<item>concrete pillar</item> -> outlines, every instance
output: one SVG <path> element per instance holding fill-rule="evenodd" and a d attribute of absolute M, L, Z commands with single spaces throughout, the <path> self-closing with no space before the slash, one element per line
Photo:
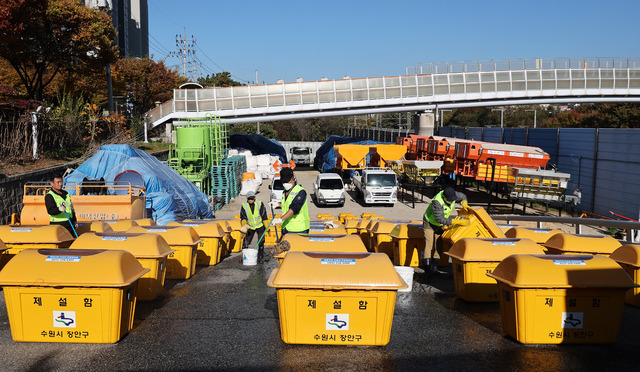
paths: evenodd
<path fill-rule="evenodd" d="M 165 141 L 168 143 L 176 143 L 175 138 L 175 136 L 173 132 L 173 127 L 172 123 L 166 123 L 165 126 Z"/>
<path fill-rule="evenodd" d="M 414 132 L 421 136 L 425 136 L 428 137 L 434 135 L 435 121 L 435 116 L 433 112 L 427 112 L 419 114 L 414 116 L 413 121 Z"/>

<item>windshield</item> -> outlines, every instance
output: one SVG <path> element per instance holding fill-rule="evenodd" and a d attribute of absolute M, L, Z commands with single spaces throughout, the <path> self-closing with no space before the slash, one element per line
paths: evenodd
<path fill-rule="evenodd" d="M 273 184 L 272 190 L 284 190 L 284 188 L 282 182 L 278 179 L 274 179 Z"/>
<path fill-rule="evenodd" d="M 322 189 L 332 190 L 343 189 L 343 185 L 341 180 L 337 179 L 326 179 L 320 181 L 320 185 L 319 188 Z"/>
<path fill-rule="evenodd" d="M 307 149 L 294 148 L 293 150 L 293 154 L 296 155 L 307 155 L 309 154 L 309 150 Z"/>
<path fill-rule="evenodd" d="M 367 176 L 367 186 L 380 186 L 384 187 L 389 186 L 396 186 L 396 179 L 395 174 L 371 174 Z"/>

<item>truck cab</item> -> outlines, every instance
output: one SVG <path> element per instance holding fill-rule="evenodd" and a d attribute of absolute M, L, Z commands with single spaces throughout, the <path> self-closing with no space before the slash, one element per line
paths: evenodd
<path fill-rule="evenodd" d="M 290 150 L 291 156 L 291 160 L 297 165 L 302 165 L 311 166 L 312 160 L 312 151 L 311 147 L 292 147 Z"/>
<path fill-rule="evenodd" d="M 356 173 L 352 178 L 353 183 L 358 197 L 362 197 L 365 204 L 389 204 L 393 205 L 397 200 L 397 195 L 398 183 L 396 175 L 391 169 L 377 168 L 364 168 L 361 175 Z"/>

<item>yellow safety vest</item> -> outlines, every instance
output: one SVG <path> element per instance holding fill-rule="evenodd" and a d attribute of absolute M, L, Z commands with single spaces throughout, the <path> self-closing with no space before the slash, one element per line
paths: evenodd
<path fill-rule="evenodd" d="M 61 212 L 55 215 L 49 215 L 50 222 L 64 222 L 71 218 L 73 212 L 71 204 L 71 199 L 69 193 L 64 200 L 59 194 L 58 194 L 50 190 L 46 193 L 53 197 L 57 207 L 59 208 L 64 201 L 66 204 L 66 216 L 65 212 Z"/>
<path fill-rule="evenodd" d="M 433 213 L 432 204 L 434 201 L 438 201 L 442 205 L 444 213 L 445 218 L 449 218 L 452 212 L 455 205 L 455 201 L 449 204 L 445 202 L 443 197 L 444 191 L 440 191 L 432 200 L 432 201 L 426 210 L 424 216 L 430 223 L 436 226 L 441 226 L 443 225 L 436 221 Z"/>
<path fill-rule="evenodd" d="M 254 210 L 252 214 L 249 204 L 247 202 L 243 203 L 243 207 L 247 216 L 247 222 L 250 228 L 254 230 L 262 226 L 263 224 L 262 220 L 260 216 L 261 201 L 254 201 Z"/>
<path fill-rule="evenodd" d="M 286 229 L 289 232 L 299 232 L 307 230 L 310 228 L 310 221 L 308 211 L 308 203 L 306 199 L 299 213 L 293 215 L 282 223 L 282 228 Z M 289 209 L 289 207 L 294 199 L 300 191 L 305 190 L 299 185 L 295 185 L 289 193 L 287 197 L 283 196 L 281 205 L 282 209 L 282 215 L 286 214 Z"/>

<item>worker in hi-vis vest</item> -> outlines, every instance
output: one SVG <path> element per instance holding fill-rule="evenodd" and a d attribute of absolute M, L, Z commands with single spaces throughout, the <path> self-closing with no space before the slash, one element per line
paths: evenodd
<path fill-rule="evenodd" d="M 267 214 L 264 203 L 260 201 L 256 201 L 256 193 L 250 190 L 247 194 L 247 201 L 241 205 L 240 218 L 244 227 L 246 227 L 246 236 L 244 240 L 243 248 L 248 248 L 255 234 L 256 239 L 260 239 L 263 235 L 268 224 Z M 258 263 L 262 264 L 264 259 L 264 237 L 258 245 Z"/>
<path fill-rule="evenodd" d="M 54 224 L 64 226 L 69 231 L 71 235 L 75 237 L 74 227 L 77 227 L 75 212 L 72 205 L 70 196 L 66 191 L 62 189 L 63 185 L 63 177 L 59 174 L 54 174 L 50 180 L 51 189 L 47 191 L 44 198 L 46 210 L 49 215 L 50 224 Z M 71 224 L 75 225 L 72 228 Z"/>
<path fill-rule="evenodd" d="M 463 208 L 469 208 L 466 195 L 460 192 L 456 192 L 453 188 L 448 187 L 435 195 L 432 199 L 423 216 L 423 226 L 425 241 L 425 245 L 423 265 L 426 271 L 433 270 L 437 272 L 439 268 L 448 267 L 448 257 L 443 257 L 443 245 L 441 236 L 446 229 L 450 228 L 453 224 L 460 225 L 469 225 L 469 220 L 452 220 L 450 217 L 456 202 L 460 202 Z"/>
<path fill-rule="evenodd" d="M 280 181 L 282 182 L 284 189 L 281 202 L 282 218 L 274 218 L 273 223 L 282 225 L 282 235 L 289 233 L 303 234 L 309 232 L 310 224 L 310 220 L 308 210 L 307 194 L 303 187 L 296 183 L 293 171 L 289 168 L 283 168 L 280 172 Z"/>

